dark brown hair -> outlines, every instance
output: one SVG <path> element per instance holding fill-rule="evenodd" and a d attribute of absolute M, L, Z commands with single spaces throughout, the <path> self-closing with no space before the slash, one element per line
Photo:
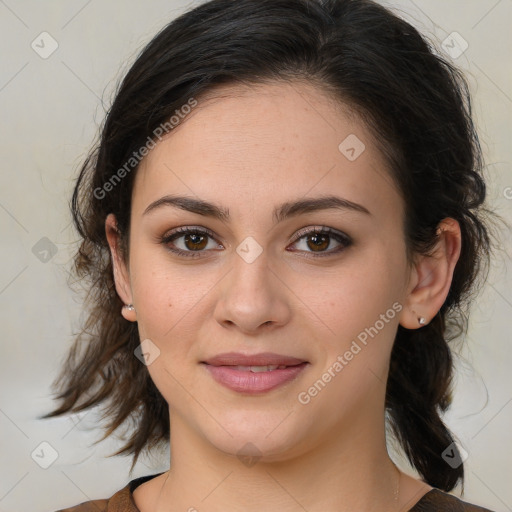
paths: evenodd
<path fill-rule="evenodd" d="M 392 352 L 385 404 L 394 432 L 410 462 L 428 484 L 449 492 L 464 476 L 463 465 L 451 468 L 441 454 L 454 440 L 439 415 L 451 404 L 452 355 L 448 343 L 467 329 L 467 307 L 488 269 L 490 241 L 480 147 L 471 116 L 470 98 L 466 80 L 415 28 L 388 10 L 369 0 L 212 0 L 176 18 L 149 42 L 123 79 L 102 127 L 100 142 L 82 165 L 71 202 L 74 221 L 82 240 L 75 259 L 76 274 L 87 284 L 90 313 L 55 384 L 61 405 L 45 417 L 77 412 L 102 403 L 106 422 L 105 438 L 130 419 L 135 425 L 119 453 L 132 453 L 134 465 L 141 451 L 169 440 L 169 418 L 167 404 L 153 383 L 146 368 L 133 354 L 140 342 L 136 324 L 124 320 L 119 311 L 123 305 L 115 290 L 110 254 L 105 234 L 105 218 L 114 212 L 123 241 L 128 239 L 132 185 L 137 166 L 126 162 L 184 105 L 223 84 L 255 84 L 271 80 L 302 80 L 323 88 L 339 101 L 355 110 L 374 134 L 393 171 L 392 175 L 404 199 L 406 213 L 404 231 L 409 256 L 429 253 L 437 242 L 436 227 L 447 216 L 459 221 L 462 233 L 462 249 L 447 299 L 435 317 L 421 329 L 409 330 L 399 326 Z"/>

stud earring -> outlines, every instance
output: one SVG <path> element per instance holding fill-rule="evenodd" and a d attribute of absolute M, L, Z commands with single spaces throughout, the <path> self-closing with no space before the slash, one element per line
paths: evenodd
<path fill-rule="evenodd" d="M 133 304 L 124 304 L 122 308 L 121 313 L 125 320 L 132 322 L 136 322 L 136 312 L 134 307 Z"/>
<path fill-rule="evenodd" d="M 423 326 L 424 325 L 426 324 L 426 320 L 425 317 L 419 316 L 417 318 L 419 325 Z M 415 314 L 418 314 L 413 310 L 412 312 Z"/>

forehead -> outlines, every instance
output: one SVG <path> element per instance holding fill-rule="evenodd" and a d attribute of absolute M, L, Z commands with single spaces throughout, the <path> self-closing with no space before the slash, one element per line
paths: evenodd
<path fill-rule="evenodd" d="M 337 192 L 351 200 L 384 208 L 393 207 L 400 210 L 401 202 L 385 161 L 369 131 L 357 116 L 346 106 L 336 101 L 314 85 L 305 83 L 274 82 L 252 86 L 223 86 L 198 99 L 198 104 L 142 161 L 135 180 L 133 195 L 133 208 L 140 210 L 166 193 L 177 193 L 195 196 L 239 209 L 244 205 L 253 209 L 273 201 L 278 202 L 307 195 L 316 195 Z"/>

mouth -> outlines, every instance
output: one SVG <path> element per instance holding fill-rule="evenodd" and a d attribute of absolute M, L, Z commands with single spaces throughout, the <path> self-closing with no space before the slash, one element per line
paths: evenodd
<path fill-rule="evenodd" d="M 249 394 L 264 393 L 281 386 L 297 378 L 309 364 L 309 362 L 298 358 L 270 353 L 264 353 L 252 355 L 246 355 L 238 353 L 229 353 L 216 356 L 201 363 L 218 383 L 236 392 Z"/>
<path fill-rule="evenodd" d="M 286 367 L 293 366 L 306 362 L 306 360 L 290 356 L 282 355 L 274 353 L 263 353 L 248 355 L 240 353 L 231 352 L 218 355 L 201 362 L 213 366 L 229 366 L 252 367 L 257 367 L 274 366 L 278 367 L 282 366 Z"/>
<path fill-rule="evenodd" d="M 225 366 L 235 370 L 244 371 L 250 371 L 254 373 L 264 372 L 279 369 L 279 370 L 288 368 L 292 366 L 297 366 L 295 365 L 289 365 L 291 366 L 283 365 L 263 365 L 255 366 L 257 365 L 252 366 L 232 365 L 219 365 L 221 366 Z"/>

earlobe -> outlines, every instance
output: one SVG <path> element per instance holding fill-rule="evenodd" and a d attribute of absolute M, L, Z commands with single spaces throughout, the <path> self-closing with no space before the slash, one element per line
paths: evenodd
<path fill-rule="evenodd" d="M 114 278 L 117 293 L 125 305 L 122 309 L 121 314 L 126 320 L 136 322 L 136 312 L 132 302 L 132 295 L 128 270 L 120 248 L 120 235 L 117 226 L 117 220 L 113 214 L 109 214 L 106 219 L 105 226 L 106 237 L 110 248 Z"/>
<path fill-rule="evenodd" d="M 133 304 L 125 304 L 122 308 L 122 314 L 125 319 L 129 321 L 135 322 L 136 320 L 136 313 Z"/>
<path fill-rule="evenodd" d="M 457 221 L 451 218 L 445 218 L 439 223 L 437 231 L 438 241 L 431 255 L 423 255 L 419 256 L 412 270 L 414 277 L 411 281 L 411 288 L 408 292 L 399 324 L 408 329 L 420 328 L 428 324 L 437 313 L 444 303 L 449 292 L 453 277 L 453 273 L 460 254 L 461 246 L 461 236 L 460 227 Z"/>

